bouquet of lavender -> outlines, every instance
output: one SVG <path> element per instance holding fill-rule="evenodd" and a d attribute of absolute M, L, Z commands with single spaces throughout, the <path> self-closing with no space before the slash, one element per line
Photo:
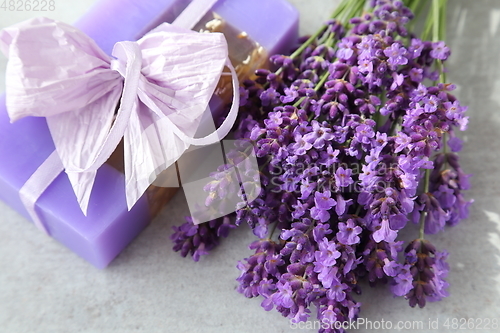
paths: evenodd
<path fill-rule="evenodd" d="M 343 332 L 341 324 L 357 318 L 360 308 L 354 297 L 361 292 L 358 280 L 367 279 L 372 286 L 380 282 L 389 284 L 394 295 L 405 297 L 411 306 L 424 307 L 427 301 L 438 301 L 447 295 L 447 251 L 438 251 L 423 235 L 442 232 L 446 225 L 454 226 L 468 214 L 468 202 L 461 192 L 469 187 L 468 176 L 460 168 L 457 153 L 461 148 L 461 141 L 455 134 L 456 129 L 465 130 L 467 126 L 466 110 L 452 94 L 454 86 L 446 82 L 444 63 L 451 52 L 444 42 L 446 0 L 432 0 L 421 40 L 410 31 L 413 15 L 425 10 L 430 1 L 371 0 L 366 7 L 366 0 L 344 0 L 326 25 L 308 39 L 290 56 L 278 55 L 270 59 L 276 70 L 257 70 L 255 80 L 246 82 L 241 90 L 242 106 L 235 137 L 251 142 L 260 161 L 260 171 L 248 170 L 250 177 L 264 185 L 257 199 L 248 204 L 242 204 L 236 213 L 196 226 L 190 220 L 174 230 L 174 249 L 197 260 L 215 246 L 230 230 L 244 223 L 249 225 L 258 239 L 249 246 L 256 253 L 237 264 L 241 273 L 238 290 L 248 297 L 263 297 L 262 307 L 267 310 L 275 309 L 294 322 L 306 321 L 310 316 L 312 306 L 316 306 L 318 319 L 324 324 L 319 332 Z M 237 188 L 216 174 L 206 188 L 208 195 L 207 206 L 215 207 L 219 198 L 238 194 Z M 420 232 L 414 240 L 400 240 L 397 233 L 409 223 L 420 224 Z"/>

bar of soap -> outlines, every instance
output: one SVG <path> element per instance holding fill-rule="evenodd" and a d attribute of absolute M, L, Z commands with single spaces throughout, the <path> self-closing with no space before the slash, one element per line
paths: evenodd
<path fill-rule="evenodd" d="M 98 172 L 91 196 L 87 216 L 83 215 L 77 203 L 73 190 L 65 173 L 59 175 L 37 202 L 37 211 L 52 237 L 98 268 L 105 268 L 151 221 L 151 200 L 146 193 L 129 212 L 126 205 L 124 175 L 110 164 L 104 164 Z M 19 198 L 19 190 L 31 175 L 54 150 L 54 146 L 44 118 L 28 117 L 11 124 L 5 106 L 5 96 L 1 95 L 0 103 L 0 198 L 29 220 L 29 216 Z M 104 0 L 95 4 L 75 25 L 92 38 L 106 53 L 110 54 L 115 43 L 124 40 L 137 40 L 150 30 L 163 22 L 171 22 L 188 6 L 189 0 Z M 212 10 L 232 26 L 246 34 L 269 54 L 287 51 L 297 36 L 298 22 L 298 12 L 285 0 L 219 0 Z"/>

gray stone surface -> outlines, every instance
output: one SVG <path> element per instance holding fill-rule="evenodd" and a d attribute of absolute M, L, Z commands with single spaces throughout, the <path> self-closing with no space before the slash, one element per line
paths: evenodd
<path fill-rule="evenodd" d="M 104 270 L 97 270 L 61 245 L 43 234 L 4 204 L 0 202 L 0 332 L 12 333 L 37 332 L 242 332 L 316 332 L 308 329 L 291 329 L 288 321 L 275 312 L 266 312 L 259 307 L 260 300 L 245 298 L 236 292 L 237 261 L 251 253 L 246 247 L 254 238 L 245 226 L 237 230 L 210 255 L 195 263 L 171 251 L 171 226 L 180 223 L 188 212 L 183 195 L 179 193 L 161 215 Z M 363 303 L 361 317 L 374 321 L 423 321 L 424 329 L 420 332 L 500 332 L 500 329 L 444 329 L 443 324 L 456 318 L 473 319 L 475 324 L 500 317 L 500 135 L 500 0 L 455 0 L 450 2 L 449 43 L 454 53 L 449 62 L 450 80 L 458 85 L 457 93 L 463 104 L 468 105 L 471 120 L 461 160 L 467 173 L 473 173 L 472 188 L 466 195 L 475 199 L 469 219 L 443 233 L 428 237 L 435 245 L 450 252 L 450 297 L 438 303 L 431 303 L 423 309 L 411 309 L 404 299 L 392 297 L 384 287 L 373 289 L 366 286 L 360 299 Z M 302 13 L 301 31 L 309 33 L 332 12 L 337 0 L 292 0 Z M 56 11 L 47 13 L 50 17 L 72 22 L 95 1 L 57 0 Z M 4 12 L 0 8 L 0 28 L 31 17 L 33 13 Z M 4 88 L 5 57 L 0 59 L 0 91 Z M 439 320 L 440 330 L 428 328 L 428 320 Z M 406 230 L 403 236 L 411 240 L 416 230 Z M 362 327 L 358 332 L 373 331 Z"/>

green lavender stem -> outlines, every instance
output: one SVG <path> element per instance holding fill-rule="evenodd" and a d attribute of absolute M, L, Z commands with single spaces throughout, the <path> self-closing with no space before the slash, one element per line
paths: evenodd
<path fill-rule="evenodd" d="M 427 213 L 423 211 L 420 216 L 420 234 L 419 238 L 423 240 L 424 239 L 425 221 L 427 214 Z M 429 192 L 430 174 L 430 170 L 428 169 L 427 168 L 425 172 L 424 187 L 424 193 L 428 193 Z"/>
<path fill-rule="evenodd" d="M 446 21 L 446 12 L 447 0 L 431 0 L 432 2 L 429 14 L 422 35 L 422 40 L 427 40 L 432 30 L 432 41 L 437 42 L 445 39 Z M 446 81 L 443 62 L 437 59 L 436 64 L 440 73 L 439 82 L 444 84 Z M 427 214 L 425 211 L 422 211 L 420 217 L 420 239 L 424 239 L 425 222 Z M 420 13 L 425 5 L 423 0 L 409 0 L 414 7 L 409 7 L 419 11 Z M 428 168 L 425 172 L 424 183 L 424 193 L 428 194 L 429 190 L 430 176 L 430 171 Z M 442 136 L 444 141 L 443 145 L 446 146 L 446 134 Z"/>

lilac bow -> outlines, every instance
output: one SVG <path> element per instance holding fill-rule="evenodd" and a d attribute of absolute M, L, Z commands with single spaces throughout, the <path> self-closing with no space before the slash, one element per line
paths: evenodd
<path fill-rule="evenodd" d="M 130 209 L 160 172 L 175 162 L 190 145 L 205 145 L 214 143 L 225 137 L 236 120 L 239 97 L 237 76 L 228 58 L 227 43 L 221 33 L 198 33 L 165 23 L 150 32 L 136 42 L 126 41 L 115 43 L 111 58 L 102 51 L 91 38 L 70 25 L 45 18 L 35 18 L 0 31 L 0 50 L 9 57 L 6 81 L 6 103 L 11 122 L 26 116 L 46 117 L 57 153 L 70 180 L 81 208 L 85 215 L 97 170 L 110 156 L 122 139 L 124 140 L 124 154 L 127 204 Z M 229 68 L 233 77 L 233 105 L 224 123 L 214 132 L 203 138 L 193 138 L 225 66 Z"/>

